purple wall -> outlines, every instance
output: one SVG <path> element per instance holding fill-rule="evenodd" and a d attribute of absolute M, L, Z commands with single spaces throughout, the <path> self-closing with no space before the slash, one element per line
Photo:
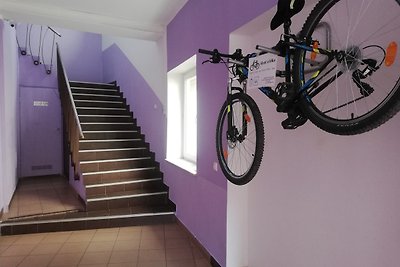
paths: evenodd
<path fill-rule="evenodd" d="M 212 168 L 213 162 L 217 162 L 215 148 L 215 128 L 217 117 L 225 96 L 226 81 L 228 75 L 224 66 L 206 65 L 200 65 L 205 56 L 199 56 L 197 63 L 198 99 L 198 148 L 197 177 L 193 176 L 172 165 L 168 165 L 165 171 L 168 183 L 171 187 L 172 195 L 178 207 L 177 216 L 185 224 L 222 266 L 226 266 L 226 210 L 227 200 L 225 179 L 220 172 L 216 173 Z M 276 1 L 270 1 L 262 0 L 252 1 L 251 5 L 238 0 L 209 1 L 205 0 L 190 0 L 167 27 L 167 38 L 168 70 L 171 70 L 195 54 L 199 48 L 211 49 L 216 48 L 227 53 L 229 46 L 229 34 L 238 27 L 249 21 L 272 7 Z"/>
<path fill-rule="evenodd" d="M 65 29 L 55 29 L 60 33 L 62 37 L 57 37 L 57 41 L 60 47 L 63 63 L 67 72 L 68 78 L 71 80 L 97 82 L 103 82 L 102 53 L 102 38 L 100 34 L 82 32 Z M 20 56 L 20 84 L 24 86 L 39 86 L 57 88 L 56 61 L 54 48 L 52 75 L 46 75 L 43 65 L 37 66 L 33 64 L 31 56 Z M 44 56 L 47 64 L 51 56 L 51 39 L 45 38 L 45 46 Z M 20 44 L 24 44 L 26 26 L 18 23 L 17 32 Z M 32 32 L 32 42 L 40 37 L 38 32 Z M 35 55 L 37 49 L 32 48 Z"/>
<path fill-rule="evenodd" d="M 102 36 L 98 34 L 92 33 L 81 32 L 65 29 L 55 29 L 60 33 L 62 37 L 57 37 L 63 62 L 67 75 L 70 80 L 80 81 L 99 82 L 103 82 L 102 45 Z M 51 75 L 46 74 L 43 64 L 38 66 L 34 65 L 30 56 L 19 56 L 20 90 L 27 88 L 34 91 L 29 94 L 21 94 L 20 103 L 25 103 L 46 98 L 49 98 L 59 103 L 59 97 L 54 98 L 54 95 L 58 95 L 56 60 L 55 49 L 54 52 L 53 66 Z M 62 125 L 62 116 L 59 110 L 60 104 L 56 105 L 52 104 L 47 108 L 60 115 L 46 117 L 49 125 L 55 125 L 51 137 L 44 140 L 40 138 L 43 134 L 37 127 L 30 127 L 30 139 L 35 140 L 41 144 L 36 144 L 37 147 L 41 147 L 46 153 L 29 152 L 21 148 L 22 154 L 19 160 L 23 160 L 21 166 L 29 167 L 40 161 L 42 165 L 47 165 L 60 166 L 52 171 L 54 174 L 62 172 L 61 168 L 62 164 L 57 164 L 57 161 L 49 162 L 48 158 L 53 159 L 62 158 L 62 149 L 55 150 L 54 147 L 62 148 L 62 136 L 60 131 L 56 125 Z M 83 180 L 77 181 L 70 179 L 70 183 L 83 198 L 85 198 Z M 43 52 L 47 64 L 51 56 L 51 38 L 46 38 L 44 46 L 47 49 Z M 26 26 L 18 23 L 17 32 L 20 44 L 24 44 Z M 36 29 L 32 35 L 32 43 L 36 43 L 40 33 Z M 44 175 L 48 172 L 28 172 L 24 171 L 23 175 Z M 21 106 L 21 115 L 28 111 L 33 107 L 27 106 Z M 53 145 L 49 145 L 49 140 L 53 140 Z M 34 54 L 37 49 L 32 48 Z M 35 27 L 40 29 L 40 25 Z"/>
<path fill-rule="evenodd" d="M 162 164 L 165 158 L 166 128 L 166 120 L 162 108 L 162 104 L 151 88 L 117 45 L 114 44 L 108 48 L 103 52 L 104 80 L 106 82 L 117 81 L 128 103 L 133 114 L 146 137 L 146 141 L 150 143 L 150 149 L 156 153 L 156 160 Z"/>

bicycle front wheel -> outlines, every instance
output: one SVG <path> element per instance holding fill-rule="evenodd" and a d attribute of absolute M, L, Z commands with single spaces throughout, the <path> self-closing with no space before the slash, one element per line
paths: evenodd
<path fill-rule="evenodd" d="M 244 185 L 251 181 L 256 174 L 260 166 L 264 150 L 264 126 L 259 108 L 251 97 L 242 93 L 237 93 L 232 96 L 232 102 L 230 106 L 226 100 L 222 107 L 218 117 L 216 133 L 216 147 L 218 160 L 222 171 L 228 180 L 234 184 L 239 185 Z M 232 127 L 228 128 L 229 120 L 231 121 Z"/>
<path fill-rule="evenodd" d="M 321 0 L 312 11 L 306 21 L 300 34 L 310 45 L 337 52 L 337 56 L 323 70 L 318 68 L 329 61 L 328 57 L 316 53 L 298 49 L 295 54 L 294 63 L 294 81 L 300 88 L 305 85 L 312 85 L 304 93 L 304 97 L 301 101 L 302 110 L 315 125 L 328 132 L 343 135 L 359 134 L 370 130 L 384 123 L 400 110 L 400 92 L 399 88 L 400 64 L 400 58 L 397 47 L 400 42 L 400 0 Z"/>

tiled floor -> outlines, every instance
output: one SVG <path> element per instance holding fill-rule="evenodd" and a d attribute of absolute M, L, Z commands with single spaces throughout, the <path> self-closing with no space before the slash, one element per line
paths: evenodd
<path fill-rule="evenodd" d="M 8 213 L 3 214 L 3 220 L 5 219 L 33 215 L 67 211 L 72 210 L 82 210 L 83 208 L 75 192 L 70 187 L 67 180 L 63 177 L 59 176 L 48 176 L 44 177 L 36 177 L 20 179 L 12 200 Z"/>
<path fill-rule="evenodd" d="M 0 267 L 10 267 L 17 266 L 21 267 L 68 266 L 95 266 L 100 267 L 104 266 L 163 267 L 210 267 L 209 261 L 200 249 L 195 245 L 180 225 L 174 223 L 164 225 L 128 227 L 78 231 L 8 236 L 0 236 Z"/>

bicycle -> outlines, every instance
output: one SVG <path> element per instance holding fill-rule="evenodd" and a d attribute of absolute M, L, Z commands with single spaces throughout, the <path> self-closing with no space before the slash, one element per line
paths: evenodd
<path fill-rule="evenodd" d="M 241 49 L 237 49 L 233 54 L 222 54 L 217 49 L 211 50 L 199 49 L 199 53 L 210 55 L 210 59 L 202 63 L 224 63 L 231 74 L 227 88 L 227 98 L 220 111 L 217 123 L 216 136 L 216 144 L 218 160 L 222 171 L 228 180 L 237 185 L 244 185 L 251 181 L 259 169 L 264 151 L 264 128 L 260 110 L 254 100 L 247 94 L 248 76 L 250 71 L 249 61 L 265 54 L 271 54 L 285 58 L 285 70 L 276 70 L 276 77 L 285 79 L 274 88 L 261 86 L 260 90 L 277 105 L 277 111 L 287 113 L 288 118 L 282 122 L 283 129 L 295 129 L 309 120 L 315 125 L 326 132 L 339 135 L 355 135 L 369 131 L 383 124 L 395 115 L 400 109 L 399 71 L 400 66 L 397 60 L 397 44 L 400 37 L 400 0 L 320 0 L 308 16 L 299 35 L 291 34 L 291 18 L 302 10 L 305 4 L 305 0 L 279 0 L 277 13 L 272 19 L 270 27 L 274 30 L 283 24 L 283 33 L 277 45 L 271 48 L 259 45 L 255 47 L 259 52 L 244 56 Z"/>

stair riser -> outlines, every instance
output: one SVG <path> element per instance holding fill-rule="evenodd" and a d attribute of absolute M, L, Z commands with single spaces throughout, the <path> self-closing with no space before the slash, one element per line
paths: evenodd
<path fill-rule="evenodd" d="M 72 93 L 74 94 L 78 93 L 89 94 L 93 94 L 110 95 L 116 95 L 120 96 L 121 94 L 118 90 L 112 89 L 112 92 L 110 89 L 102 90 L 98 88 L 94 90 L 92 89 L 78 88 L 80 89 L 75 88 L 71 88 Z"/>
<path fill-rule="evenodd" d="M 101 102 L 95 102 L 79 101 L 75 101 L 75 106 L 78 107 L 87 107 L 106 108 L 125 108 L 125 103 L 120 101 Z"/>
<path fill-rule="evenodd" d="M 87 211 L 103 210 L 107 210 L 123 208 L 132 208 L 140 206 L 157 206 L 164 205 L 168 204 L 168 194 L 163 194 L 161 195 L 149 196 L 137 197 L 126 199 L 107 200 L 91 202 L 88 202 L 86 207 Z"/>
<path fill-rule="evenodd" d="M 142 141 L 119 141 L 117 142 L 86 142 L 84 143 L 80 142 L 79 146 L 81 150 L 96 149 L 110 149 L 127 148 L 142 147 L 146 144 Z"/>
<path fill-rule="evenodd" d="M 78 115 L 131 115 L 131 114 L 127 109 L 123 110 L 117 109 L 119 110 L 109 109 L 79 109 L 79 108 L 77 109 Z"/>
<path fill-rule="evenodd" d="M 83 131 L 108 131 L 127 130 L 135 130 L 137 131 L 138 129 L 136 125 L 132 123 L 126 124 L 83 124 L 82 122 L 81 126 Z"/>
<path fill-rule="evenodd" d="M 158 170 L 142 170 L 138 171 L 131 171 L 127 172 L 111 173 L 102 174 L 88 175 L 83 175 L 83 177 L 85 184 L 90 184 L 107 183 L 121 181 L 130 181 L 135 179 L 158 178 L 162 177 L 162 173 Z"/>
<path fill-rule="evenodd" d="M 166 186 L 162 183 L 162 180 L 156 180 L 158 181 L 143 182 L 127 184 L 119 185 L 106 186 L 91 188 L 86 188 L 86 195 L 89 199 L 92 196 L 106 196 L 113 193 L 120 192 L 126 192 L 134 190 L 143 189 L 156 189 L 161 190 L 165 189 Z"/>
<path fill-rule="evenodd" d="M 96 219 L 84 221 L 60 222 L 40 224 L 34 224 L 36 223 L 25 225 L 7 226 L 1 228 L 1 235 L 15 235 L 24 234 L 68 231 L 84 230 L 106 228 L 149 225 L 156 224 L 164 224 L 176 222 L 176 218 L 174 214 L 170 215 L 165 215 L 149 216 L 129 218 L 121 218 L 100 220 L 96 220 Z"/>
<path fill-rule="evenodd" d="M 73 94 L 74 101 L 75 100 L 86 100 L 103 101 L 122 101 L 122 96 L 117 97 L 109 96 L 97 95 L 91 94 L 93 95 L 87 95 Z"/>
<path fill-rule="evenodd" d="M 141 168 L 154 166 L 154 161 L 150 159 L 145 159 L 141 160 L 135 160 L 116 162 L 95 163 L 83 164 L 79 165 L 82 172 L 89 172 L 106 171 L 122 169 Z"/>
<path fill-rule="evenodd" d="M 117 139 L 135 139 L 139 138 L 144 139 L 144 136 L 138 131 L 139 129 L 135 130 L 131 131 L 133 132 L 106 132 L 84 133 L 85 137 L 84 141 L 85 140 L 98 140 Z"/>
<path fill-rule="evenodd" d="M 70 82 L 70 87 L 90 88 L 96 88 L 113 89 L 118 89 L 118 86 L 117 86 L 113 84 L 108 84 L 100 83 L 102 84 L 88 83 L 74 82 Z"/>
<path fill-rule="evenodd" d="M 79 119 L 81 123 L 90 122 L 127 122 L 132 122 L 136 124 L 136 120 L 135 120 L 130 117 L 100 117 L 102 116 L 94 117 L 90 117 L 80 116 Z"/>
<path fill-rule="evenodd" d="M 80 152 L 79 154 L 79 158 L 81 161 L 96 160 L 114 159 L 125 158 L 141 157 L 152 156 L 153 158 L 153 153 L 150 152 L 144 149 L 142 150 L 122 151 L 101 152 Z"/>

